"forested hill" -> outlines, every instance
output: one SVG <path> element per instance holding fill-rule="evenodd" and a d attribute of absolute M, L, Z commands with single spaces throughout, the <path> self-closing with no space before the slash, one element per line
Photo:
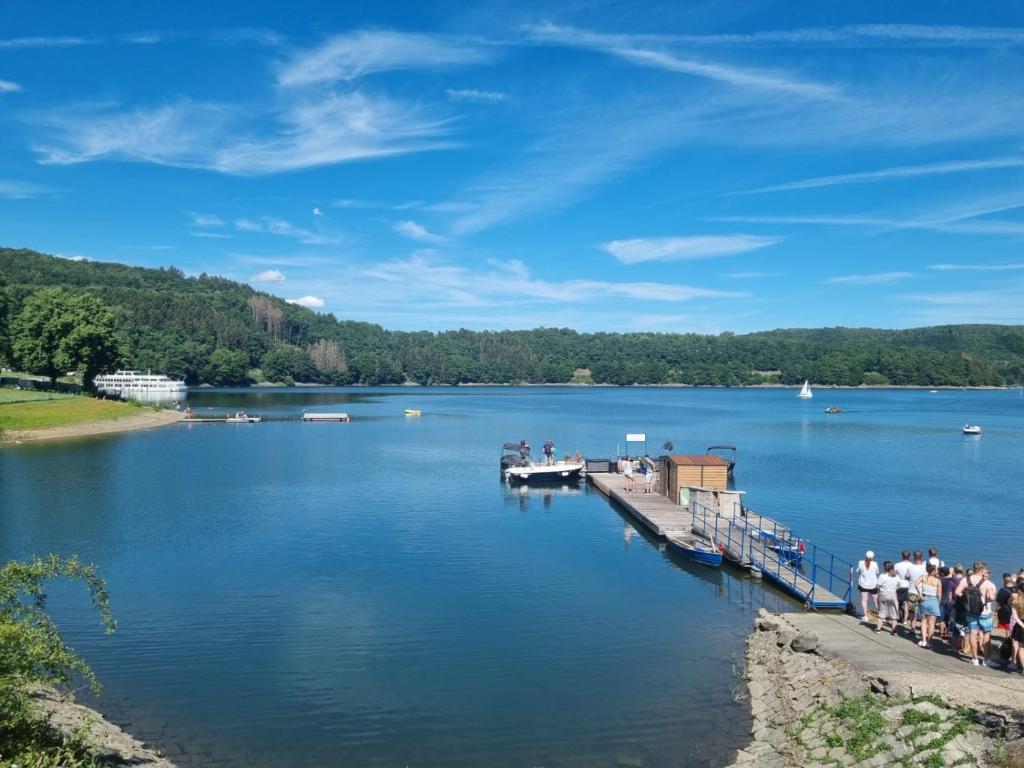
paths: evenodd
<path fill-rule="evenodd" d="M 190 383 L 242 384 L 252 380 L 378 384 L 412 382 L 425 384 L 486 383 L 558 383 L 574 381 L 620 384 L 683 383 L 701 385 L 740 385 L 777 382 L 792 384 L 808 379 L 817 384 L 865 384 L 976 386 L 1024 382 L 1024 326 L 964 325 L 901 330 L 851 329 L 785 330 L 739 335 L 578 333 L 572 330 L 404 332 L 388 331 L 377 325 L 335 319 L 333 315 L 315 313 L 239 283 L 215 276 L 186 277 L 178 268 L 150 269 L 107 263 L 68 260 L 25 250 L 0 249 L 0 274 L 7 277 L 11 319 L 18 315 L 27 297 L 40 288 L 55 287 L 95 294 L 114 310 L 126 366 L 186 375 Z"/>

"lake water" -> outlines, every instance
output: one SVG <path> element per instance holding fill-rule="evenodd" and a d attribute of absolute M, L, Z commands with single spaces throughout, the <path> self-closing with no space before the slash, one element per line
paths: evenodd
<path fill-rule="evenodd" d="M 76 552 L 108 579 L 119 631 L 105 637 L 79 593 L 56 589 L 53 607 L 67 635 L 106 685 L 99 707 L 185 765 L 264 766 L 722 766 L 745 740 L 749 722 L 735 666 L 756 608 L 798 609 L 787 597 L 731 573 L 689 566 L 662 551 L 595 491 L 515 491 L 498 482 L 497 457 L 503 441 L 555 439 L 560 450 L 607 457 L 623 450 L 626 432 L 646 432 L 652 455 L 670 440 L 678 452 L 700 452 L 716 442 L 740 447 L 736 481 L 751 508 L 789 522 L 799 534 L 854 561 L 868 546 L 885 558 L 902 548 L 938 545 L 946 561 L 986 559 L 996 572 L 1024 565 L 1019 533 L 1024 507 L 1024 403 L 1016 392 L 822 391 L 805 403 L 788 390 L 488 388 L 404 389 L 201 391 L 189 396 L 199 413 L 244 409 L 272 419 L 258 425 L 178 425 L 150 432 L 0 449 L 0 558 Z M 304 408 L 350 412 L 350 424 L 304 424 L 295 420 Z M 965 421 L 985 426 L 980 439 L 959 434 Z M 829 403 L 843 407 L 841 416 L 822 413 Z M 422 408 L 421 417 L 404 417 L 403 408 Z"/>

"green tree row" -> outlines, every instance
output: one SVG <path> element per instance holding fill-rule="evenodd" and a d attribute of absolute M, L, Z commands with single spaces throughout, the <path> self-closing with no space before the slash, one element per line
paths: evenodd
<path fill-rule="evenodd" d="M 255 377 L 278 382 L 361 383 L 365 384 L 558 383 L 577 381 L 626 385 L 668 383 L 733 386 L 763 383 L 874 384 L 934 386 L 972 386 L 1014 384 L 1024 381 L 1024 326 L 963 325 L 901 330 L 833 328 L 766 331 L 752 334 L 579 333 L 570 329 L 542 328 L 526 331 L 473 331 L 415 332 L 389 331 L 377 325 L 344 320 L 296 306 L 237 282 L 204 274 L 189 279 L 178 268 L 148 269 L 109 263 L 71 261 L 24 250 L 0 249 L 0 272 L 7 275 L 6 299 L 0 298 L 0 327 L 6 309 L 12 331 L 30 325 L 22 317 L 40 290 L 60 288 L 66 296 L 90 296 L 109 309 L 114 343 L 106 362 L 115 359 L 129 367 L 184 375 L 190 384 L 243 385 Z M 26 349 L 6 341 L 0 328 L 0 355 L 38 371 L 50 363 L 28 355 Z M 66 355 L 51 361 L 58 369 L 71 362 Z M 75 332 L 88 336 L 87 327 Z"/>

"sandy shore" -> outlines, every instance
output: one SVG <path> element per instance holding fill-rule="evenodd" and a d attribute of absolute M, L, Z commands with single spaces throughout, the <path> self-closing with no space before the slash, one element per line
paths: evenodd
<path fill-rule="evenodd" d="M 162 426 L 179 421 L 184 417 L 184 413 L 175 411 L 157 411 L 145 410 L 121 418 L 89 422 L 57 427 L 33 430 L 9 431 L 5 443 L 16 443 L 85 437 L 140 430 Z"/>

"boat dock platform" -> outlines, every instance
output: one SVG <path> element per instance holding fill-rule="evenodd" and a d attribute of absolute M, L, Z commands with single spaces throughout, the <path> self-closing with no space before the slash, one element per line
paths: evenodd
<path fill-rule="evenodd" d="M 341 412 L 328 413 L 322 412 L 307 412 L 302 414 L 302 422 L 347 422 L 351 420 L 347 413 Z"/>
<path fill-rule="evenodd" d="M 800 542 L 799 563 L 785 549 L 794 541 L 792 531 L 776 521 L 744 509 L 737 515 L 719 514 L 694 501 L 689 509 L 675 504 L 668 498 L 656 492 L 644 494 L 639 480 L 636 492 L 626 492 L 624 476 L 612 473 L 587 473 L 588 481 L 610 499 L 620 504 L 634 518 L 659 537 L 674 535 L 686 536 L 698 532 L 718 543 L 722 551 L 799 599 L 809 608 L 845 609 L 850 599 L 850 564 L 809 542 Z"/>

